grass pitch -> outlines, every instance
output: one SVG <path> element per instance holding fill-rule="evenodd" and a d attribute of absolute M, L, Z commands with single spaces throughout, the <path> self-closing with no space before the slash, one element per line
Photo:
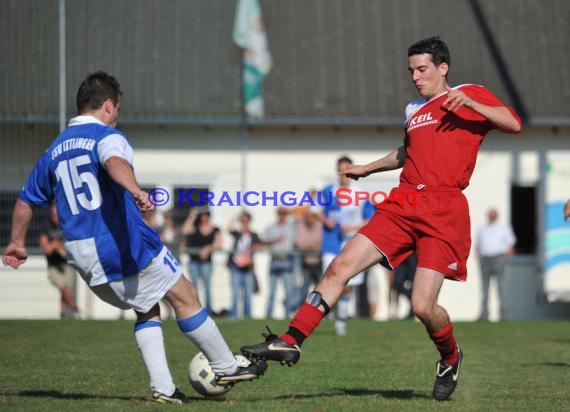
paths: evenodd
<path fill-rule="evenodd" d="M 257 381 L 239 384 L 222 399 L 206 400 L 194 392 L 188 383 L 186 373 L 188 362 L 198 350 L 180 334 L 174 321 L 164 321 L 164 332 L 171 370 L 177 384 L 192 400 L 187 406 L 155 405 L 148 401 L 147 376 L 134 341 L 131 321 L 0 321 L 0 410 L 82 410 L 135 411 L 190 408 L 201 411 L 266 410 L 274 411 L 405 410 L 568 410 L 570 406 L 570 322 L 536 322 L 460 323 L 455 324 L 455 334 L 465 354 L 459 384 L 451 400 L 437 403 L 431 397 L 437 354 L 422 325 L 411 321 L 374 322 L 366 320 L 348 321 L 348 336 L 336 337 L 331 321 L 325 321 L 304 345 L 300 363 L 290 368 L 272 362 L 266 375 Z M 278 334 L 286 328 L 286 321 L 236 321 L 216 319 L 231 348 L 237 352 L 240 345 L 259 342 L 266 323 Z"/>

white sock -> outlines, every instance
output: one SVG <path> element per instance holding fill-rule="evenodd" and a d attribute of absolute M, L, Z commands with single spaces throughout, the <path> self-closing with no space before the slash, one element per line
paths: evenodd
<path fill-rule="evenodd" d="M 348 318 L 348 315 L 350 303 L 350 295 L 343 295 L 339 300 L 337 303 L 336 308 L 335 316 L 337 320 L 344 321 Z"/>
<path fill-rule="evenodd" d="M 203 308 L 195 314 L 185 319 L 177 319 L 178 326 L 187 338 L 197 345 L 207 358 L 214 373 L 228 374 L 232 374 L 237 370 L 238 366 L 233 354 L 230 350 L 228 346 L 215 323 L 208 314 L 206 310 Z"/>
<path fill-rule="evenodd" d="M 160 321 L 145 321 L 136 323 L 134 332 L 136 341 L 146 367 L 150 378 L 150 385 L 151 391 L 158 391 L 166 395 L 171 395 L 176 390 L 168 367 L 161 325 Z"/>

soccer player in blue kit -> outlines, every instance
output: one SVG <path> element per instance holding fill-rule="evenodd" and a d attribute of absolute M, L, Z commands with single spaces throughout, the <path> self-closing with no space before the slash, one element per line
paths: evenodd
<path fill-rule="evenodd" d="M 126 136 L 115 128 L 120 113 L 120 85 L 114 77 L 104 72 L 97 72 L 87 76 L 80 86 L 77 95 L 78 116 L 70 120 L 69 125 L 47 149 L 34 168 L 19 195 L 13 212 L 11 238 L 2 258 L 3 263 L 17 269 L 27 258 L 25 242 L 34 207 L 48 207 L 55 199 L 69 263 L 75 267 L 94 293 L 107 303 L 122 309 L 134 309 L 137 317 L 133 333 L 150 377 L 151 399 L 159 403 L 183 403 L 186 397 L 173 383 L 167 362 L 161 326 L 159 301 L 164 298 L 170 303 L 175 312 L 180 331 L 205 354 L 216 376 L 218 384 L 231 384 L 257 378 L 265 372 L 267 364 L 254 365 L 240 355 L 233 355 L 216 325 L 202 306 L 192 285 L 182 274 L 179 263 L 162 243 L 157 233 L 144 223 L 141 212 L 154 210 L 148 194 L 139 187 L 132 167 L 133 150 Z"/>

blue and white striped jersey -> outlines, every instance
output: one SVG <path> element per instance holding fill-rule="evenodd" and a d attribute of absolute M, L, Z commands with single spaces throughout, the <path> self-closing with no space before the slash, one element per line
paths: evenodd
<path fill-rule="evenodd" d="M 105 125 L 93 116 L 79 116 L 70 120 L 68 128 L 63 131 L 47 149 L 36 165 L 20 193 L 20 199 L 32 206 L 47 207 L 55 199 L 70 264 L 78 268 L 85 280 L 93 286 L 135 275 L 147 266 L 163 247 L 157 232 L 146 225 L 132 195 L 121 186 L 113 181 L 103 166 L 104 162 L 112 156 L 120 156 L 132 164 L 133 151 L 125 135 L 113 128 Z"/>

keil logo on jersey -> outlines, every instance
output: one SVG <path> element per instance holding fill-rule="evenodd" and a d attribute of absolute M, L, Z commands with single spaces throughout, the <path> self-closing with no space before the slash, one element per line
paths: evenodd
<path fill-rule="evenodd" d="M 437 119 L 433 119 L 432 116 L 432 112 L 428 112 L 411 118 L 409 122 L 408 123 L 408 131 L 409 131 L 416 128 L 433 124 L 435 124 L 438 122 Z"/>
<path fill-rule="evenodd" d="M 425 121 L 432 120 L 432 117 L 431 112 L 430 112 L 423 114 L 412 118 L 409 123 L 409 126 L 412 126 Z"/>

